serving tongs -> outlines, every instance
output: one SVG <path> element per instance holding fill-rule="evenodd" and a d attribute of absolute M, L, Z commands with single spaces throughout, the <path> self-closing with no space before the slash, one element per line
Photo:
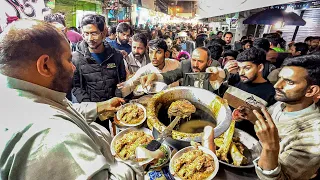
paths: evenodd
<path fill-rule="evenodd" d="M 146 149 L 151 150 L 149 151 L 154 151 L 158 150 L 161 146 L 161 145 L 166 138 L 171 136 L 172 132 L 174 128 L 178 123 L 181 118 L 182 117 L 176 116 L 174 120 L 165 128 L 156 140 L 152 140 L 146 147 Z"/>

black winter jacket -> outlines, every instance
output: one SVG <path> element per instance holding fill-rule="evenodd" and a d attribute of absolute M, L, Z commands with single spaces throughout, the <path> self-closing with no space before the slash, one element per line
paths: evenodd
<path fill-rule="evenodd" d="M 107 57 L 100 65 L 92 58 L 90 53 L 86 42 L 82 41 L 78 46 L 77 51 L 73 52 L 72 63 L 76 66 L 76 70 L 74 74 L 73 85 L 72 93 L 76 98 L 78 102 L 98 102 L 107 100 L 113 97 L 121 97 L 121 92 L 116 85 L 121 82 L 125 81 L 126 75 L 125 67 L 122 54 L 118 51 L 113 48 L 106 42 L 104 43 L 106 56 Z"/>

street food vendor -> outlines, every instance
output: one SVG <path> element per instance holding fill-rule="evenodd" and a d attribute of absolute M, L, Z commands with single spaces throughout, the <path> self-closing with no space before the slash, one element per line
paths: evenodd
<path fill-rule="evenodd" d="M 114 98 L 104 102 L 92 103 L 71 104 L 65 97 L 71 88 L 73 75 L 75 68 L 71 61 L 71 52 L 69 44 L 62 33 L 48 23 L 34 20 L 20 20 L 11 24 L 0 36 L 0 88 L 2 96 L 1 107 L 0 155 L 1 159 L 0 168 L 0 179 L 75 179 L 143 179 L 143 168 L 135 163 L 116 161 L 110 151 L 111 135 L 106 129 L 93 122 L 98 114 L 116 111 L 119 105 L 124 101 L 120 98 Z"/>
<path fill-rule="evenodd" d="M 227 79 L 225 71 L 219 67 L 211 67 L 212 61 L 211 57 L 211 53 L 208 48 L 204 47 L 198 47 L 193 51 L 191 60 L 186 60 L 181 62 L 181 66 L 175 70 L 169 71 L 165 73 L 155 73 L 143 76 L 140 79 L 141 84 L 146 87 L 155 81 L 162 81 L 166 83 L 166 84 L 170 84 L 182 78 L 183 78 L 182 82 L 182 86 L 192 86 L 201 88 L 206 89 L 219 95 L 223 94 L 224 90 L 219 90 L 220 86 L 223 88 L 221 85 L 225 78 Z M 203 81 L 196 79 L 190 74 L 201 72 L 210 72 L 214 72 L 210 74 L 209 78 L 204 77 Z"/>

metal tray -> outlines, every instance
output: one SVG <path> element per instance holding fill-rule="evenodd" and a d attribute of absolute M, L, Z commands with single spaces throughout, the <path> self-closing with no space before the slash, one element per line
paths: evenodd
<path fill-rule="evenodd" d="M 260 156 L 262 149 L 262 147 L 258 140 L 257 140 L 249 134 L 242 130 L 236 128 L 234 133 L 234 137 L 238 137 L 240 138 L 240 142 L 245 146 L 244 155 L 248 160 L 249 164 L 242 166 L 237 166 L 227 163 L 223 161 L 219 160 L 219 162 L 230 167 L 237 168 L 252 168 L 254 167 L 253 160 Z"/>

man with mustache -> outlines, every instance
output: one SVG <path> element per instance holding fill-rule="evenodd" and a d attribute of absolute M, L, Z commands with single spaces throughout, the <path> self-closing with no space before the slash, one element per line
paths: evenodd
<path fill-rule="evenodd" d="M 125 97 L 129 94 L 134 90 L 136 86 L 140 84 L 139 81 L 142 76 L 153 73 L 165 73 L 165 72 L 173 70 L 179 67 L 180 63 L 178 61 L 170 59 L 165 59 L 165 55 L 168 50 L 167 44 L 166 43 L 164 39 L 154 39 L 149 42 L 149 56 L 151 60 L 151 62 L 137 70 L 138 71 L 134 74 L 135 75 L 126 81 L 126 82 L 118 84 L 118 88 L 121 89 L 123 97 Z M 179 82 L 175 82 L 170 86 L 177 86 Z"/>
<path fill-rule="evenodd" d="M 181 62 L 181 66 L 175 70 L 169 71 L 165 73 L 154 73 L 141 77 L 140 80 L 141 84 L 145 87 L 149 86 L 152 82 L 157 81 L 162 81 L 166 83 L 166 84 L 170 84 L 183 78 L 181 86 L 192 86 L 200 88 L 206 89 L 219 95 L 223 95 L 222 94 L 224 86 L 221 86 L 222 82 L 227 78 L 226 74 L 227 74 L 224 70 L 219 67 L 210 67 L 214 64 L 219 64 L 218 62 L 212 63 L 211 54 L 210 50 L 205 47 L 198 47 L 193 51 L 191 60 L 185 60 Z M 205 74 L 206 70 L 208 72 L 213 72 L 210 74 Z"/>
<path fill-rule="evenodd" d="M 113 97 L 121 97 L 121 92 L 118 90 L 116 85 L 121 82 L 125 81 L 126 77 L 125 65 L 124 64 L 123 57 L 120 52 L 111 47 L 105 40 L 105 26 L 103 21 L 99 15 L 90 14 L 84 16 L 81 22 L 81 26 L 84 40 L 78 45 L 78 51 L 74 52 L 72 57 L 72 61 L 76 68 L 74 75 L 72 92 L 75 97 L 77 102 L 97 102 L 104 101 Z M 108 121 L 97 121 L 103 123 L 104 127 L 108 127 Z"/>
<path fill-rule="evenodd" d="M 278 102 L 268 109 L 262 108 L 262 115 L 256 111 L 253 111 L 256 116 L 256 118 L 250 122 L 254 125 L 256 133 L 262 146 L 262 151 L 259 158 L 254 161 L 256 168 L 256 172 L 260 179 L 271 180 L 275 179 L 282 180 L 292 179 L 303 180 L 311 179 L 320 167 L 320 117 L 319 108 L 315 105 L 313 97 L 320 92 L 320 55 L 306 55 L 293 58 L 289 58 L 284 61 L 283 66 L 279 74 L 279 79 L 274 86 L 276 90 L 275 98 Z"/>
<path fill-rule="evenodd" d="M 130 25 L 124 22 L 120 23 L 119 23 L 116 29 L 116 39 L 109 42 L 109 43 L 112 47 L 121 51 L 125 51 L 127 55 L 131 53 L 131 47 L 129 43 L 129 40 L 133 33 L 133 31 Z"/>
<path fill-rule="evenodd" d="M 131 75 L 135 73 L 142 67 L 150 63 L 150 60 L 148 54 L 146 54 L 147 48 L 147 38 L 144 34 L 140 33 L 136 33 L 132 38 L 133 39 L 132 44 L 132 52 L 125 58 L 125 62 L 127 73 L 127 75 Z"/>

